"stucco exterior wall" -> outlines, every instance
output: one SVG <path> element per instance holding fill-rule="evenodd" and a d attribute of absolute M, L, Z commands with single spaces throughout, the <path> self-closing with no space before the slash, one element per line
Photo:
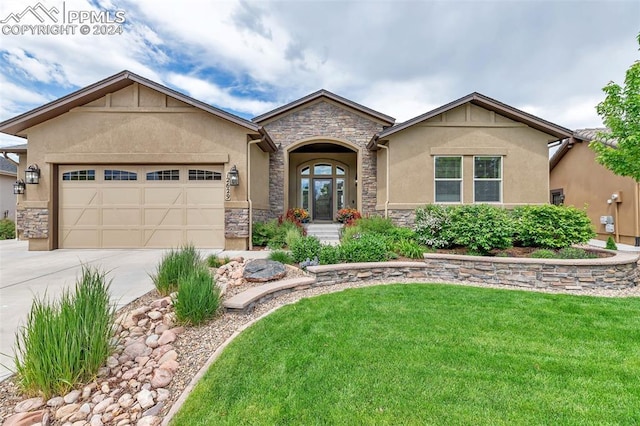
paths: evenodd
<path fill-rule="evenodd" d="M 347 142 L 358 154 L 358 190 L 357 207 L 364 213 L 374 213 L 377 195 L 376 166 L 376 153 L 366 149 L 366 145 L 374 134 L 382 130 L 384 124 L 329 100 L 323 99 L 302 106 L 262 123 L 276 144 L 280 145 L 279 150 L 271 155 L 270 164 L 270 207 L 274 216 L 281 214 L 290 204 L 287 196 L 289 190 L 288 169 L 288 148 L 301 141 L 333 142 L 338 141 Z"/>
<path fill-rule="evenodd" d="M 247 129 L 179 101 L 141 85 L 136 83 L 26 130 L 29 146 L 25 164 L 38 164 L 42 172 L 39 185 L 29 185 L 25 195 L 18 198 L 18 210 L 37 209 L 40 215 L 44 209 L 49 213 L 48 231 L 41 230 L 36 233 L 44 237 L 30 239 L 30 249 L 55 249 L 55 240 L 51 236 L 55 235 L 56 214 L 55 193 L 57 175 L 56 164 L 224 164 L 224 174 L 235 164 L 240 174 L 240 186 L 230 188 L 231 200 L 225 202 L 225 210 L 247 209 Z M 246 242 L 247 236 L 244 227 L 239 236 Z M 258 158 L 257 164 L 265 164 L 264 157 L 261 163 Z"/>
<path fill-rule="evenodd" d="M 466 104 L 389 136 L 388 140 L 389 170 L 390 176 L 389 209 L 395 211 L 412 209 L 425 204 L 435 202 L 434 156 L 451 155 L 463 157 L 463 176 L 462 203 L 474 203 L 474 172 L 473 167 L 474 155 L 503 156 L 502 193 L 502 205 L 507 207 L 516 205 L 548 202 L 548 151 L 547 144 L 553 137 L 475 105 Z M 378 150 L 378 163 L 385 161 L 386 150 Z M 385 174 L 378 174 L 378 186 L 384 187 Z M 384 199 L 378 198 L 377 211 L 384 210 Z"/>
<path fill-rule="evenodd" d="M 634 194 L 637 189 L 633 179 L 616 175 L 595 161 L 595 152 L 588 147 L 588 142 L 575 143 L 550 172 L 550 190 L 562 189 L 565 197 L 564 204 L 575 206 L 579 208 L 585 207 L 599 238 L 605 240 L 612 234 L 615 238 L 615 233 L 606 233 L 604 224 L 600 224 L 600 216 L 611 216 L 615 218 L 617 204 L 618 218 L 616 226 L 620 235 L 620 243 L 635 245 L 635 216 L 640 207 L 634 207 L 635 199 Z M 607 200 L 611 198 L 611 194 L 622 191 L 621 203 L 608 204 Z"/>

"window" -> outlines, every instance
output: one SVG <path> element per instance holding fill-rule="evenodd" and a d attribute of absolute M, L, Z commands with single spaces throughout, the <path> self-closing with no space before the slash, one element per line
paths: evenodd
<path fill-rule="evenodd" d="M 441 157 L 435 157 L 435 202 L 444 203 L 458 203 L 462 201 L 462 157 Z"/>
<path fill-rule="evenodd" d="M 104 170 L 104 181 L 137 181 L 137 173 L 133 172 L 126 171 L 120 170 Z"/>
<path fill-rule="evenodd" d="M 551 203 L 551 204 L 558 205 L 562 205 L 564 202 L 565 197 L 563 191 L 563 189 L 555 189 L 550 191 L 551 195 L 550 199 Z"/>
<path fill-rule="evenodd" d="M 168 180 L 175 181 L 179 180 L 179 170 L 161 170 L 147 173 L 146 176 L 147 181 L 163 181 Z"/>
<path fill-rule="evenodd" d="M 474 158 L 474 202 L 501 202 L 502 172 L 502 157 L 498 156 L 478 156 Z"/>
<path fill-rule="evenodd" d="M 302 178 L 301 181 L 301 194 L 302 200 L 301 204 L 303 209 L 308 210 L 309 208 L 309 178 Z M 308 171 L 308 167 L 306 170 Z"/>
<path fill-rule="evenodd" d="M 211 181 L 213 180 L 218 181 L 222 181 L 222 173 L 205 170 L 195 169 L 190 169 L 188 173 L 188 180 L 193 181 Z"/>
<path fill-rule="evenodd" d="M 332 173 L 332 166 L 328 164 L 316 164 L 314 167 L 314 175 L 331 175 Z"/>
<path fill-rule="evenodd" d="M 79 170 L 73 171 L 63 173 L 63 181 L 95 181 L 95 170 Z"/>

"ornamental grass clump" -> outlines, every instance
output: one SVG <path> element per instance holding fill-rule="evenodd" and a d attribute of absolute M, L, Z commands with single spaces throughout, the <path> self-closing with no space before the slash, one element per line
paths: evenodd
<path fill-rule="evenodd" d="M 200 266 L 185 275 L 180 277 L 178 281 L 178 290 L 173 302 L 174 307 L 177 320 L 183 324 L 196 325 L 200 324 L 214 317 L 220 304 L 220 292 L 209 272 L 206 267 Z"/>
<path fill-rule="evenodd" d="M 157 290 L 161 295 L 165 296 L 178 290 L 178 280 L 192 271 L 202 264 L 202 259 L 199 253 L 193 245 L 188 245 L 176 250 L 172 249 L 168 252 L 164 254 L 159 266 L 158 264 L 156 274 L 151 277 Z"/>
<path fill-rule="evenodd" d="M 63 395 L 69 392 L 74 386 L 92 379 L 111 352 L 112 348 L 110 341 L 115 309 L 110 303 L 109 298 L 110 281 L 106 281 L 106 274 L 90 267 L 83 267 L 81 278 L 76 282 L 75 291 L 64 290 L 58 302 L 50 302 L 43 298 L 34 300 L 25 325 L 16 334 L 16 348 L 14 359 L 18 385 L 25 394 L 32 396 L 41 395 L 45 398 L 55 395 Z"/>

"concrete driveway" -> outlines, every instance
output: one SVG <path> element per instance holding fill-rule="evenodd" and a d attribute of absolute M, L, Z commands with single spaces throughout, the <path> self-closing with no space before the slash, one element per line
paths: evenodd
<path fill-rule="evenodd" d="M 100 250 L 96 249 L 72 250 L 68 249 L 45 252 L 29 252 L 25 241 L 5 240 L 0 242 L 0 365 L 0 380 L 11 374 L 7 368 L 13 369 L 12 359 L 16 330 L 25 323 L 34 296 L 42 296 L 46 293 L 48 298 L 57 298 L 65 287 L 73 288 L 80 273 L 82 264 L 94 266 L 108 272 L 107 277 L 112 280 L 111 287 L 112 300 L 119 307 L 123 306 L 154 288 L 149 274 L 154 272 L 165 250 L 121 249 Z M 208 255 L 209 251 L 202 254 Z"/>

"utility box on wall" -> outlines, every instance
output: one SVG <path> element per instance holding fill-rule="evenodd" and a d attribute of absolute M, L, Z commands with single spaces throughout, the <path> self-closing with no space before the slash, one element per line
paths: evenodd
<path fill-rule="evenodd" d="M 613 216 L 600 216 L 600 223 L 605 225 L 612 224 L 614 223 Z"/>
<path fill-rule="evenodd" d="M 605 231 L 608 233 L 613 233 L 615 230 L 615 225 L 613 224 L 606 224 L 605 227 Z"/>

